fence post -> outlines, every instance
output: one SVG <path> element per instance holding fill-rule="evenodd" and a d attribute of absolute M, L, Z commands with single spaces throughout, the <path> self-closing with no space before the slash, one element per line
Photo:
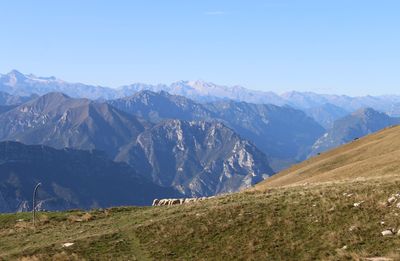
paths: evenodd
<path fill-rule="evenodd" d="M 36 201 L 37 191 L 40 186 L 41 186 L 41 183 L 39 183 L 35 186 L 33 194 L 33 211 L 32 209 L 33 213 L 33 226 L 35 226 L 35 222 L 36 210 Z"/>

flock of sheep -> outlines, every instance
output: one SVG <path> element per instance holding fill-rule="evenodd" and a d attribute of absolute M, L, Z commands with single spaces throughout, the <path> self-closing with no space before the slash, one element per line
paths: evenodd
<path fill-rule="evenodd" d="M 213 198 L 215 197 L 213 195 L 212 197 L 208 197 L 192 198 L 171 199 L 154 199 L 153 202 L 152 206 L 157 206 L 174 205 L 178 205 L 191 203 L 208 199 Z"/>

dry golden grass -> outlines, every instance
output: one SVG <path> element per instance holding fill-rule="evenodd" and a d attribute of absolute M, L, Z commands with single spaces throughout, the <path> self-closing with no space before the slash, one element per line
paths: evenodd
<path fill-rule="evenodd" d="M 385 129 L 377 133 L 368 136 L 312 158 L 294 166 L 271 177 L 256 185 L 255 189 L 260 190 L 264 190 L 268 188 L 292 185 L 298 185 L 306 183 L 312 183 L 336 181 L 341 180 L 351 180 L 357 178 L 379 178 L 385 176 L 395 176 L 400 175 L 400 126 Z"/>
<path fill-rule="evenodd" d="M 94 216 L 91 214 L 87 212 L 86 213 L 79 215 L 73 214 L 69 216 L 68 215 L 68 220 L 73 223 L 74 222 L 86 222 L 90 221 L 94 219 Z"/>
<path fill-rule="evenodd" d="M 23 257 L 18 259 L 18 261 L 40 261 L 44 260 L 59 261 L 84 261 L 85 259 L 79 257 L 75 254 L 68 254 L 64 251 L 53 255 L 39 254 L 41 255 L 25 256 Z"/>

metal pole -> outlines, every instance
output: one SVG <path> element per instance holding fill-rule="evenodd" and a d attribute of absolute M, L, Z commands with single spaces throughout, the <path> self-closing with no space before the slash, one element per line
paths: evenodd
<path fill-rule="evenodd" d="M 35 227 L 35 223 L 36 209 L 36 201 L 37 191 L 38 189 L 41 185 L 41 183 L 39 183 L 35 186 L 33 194 L 33 211 L 32 209 L 33 213 L 33 224 Z"/>

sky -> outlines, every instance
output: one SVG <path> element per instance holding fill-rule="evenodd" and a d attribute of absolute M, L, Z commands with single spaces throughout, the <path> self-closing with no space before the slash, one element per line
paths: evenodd
<path fill-rule="evenodd" d="M 400 94 L 400 0 L 314 0 L 155 0 L 130 1 L 116 0 L 112 1 L 92 0 L 6 0 L 0 2 L 0 73 L 6 73 L 13 69 L 41 76 L 54 76 L 67 81 L 114 87 L 136 82 L 151 83 L 169 83 L 181 80 L 202 80 L 224 85 L 241 85 L 247 88 L 281 93 L 292 90 L 354 95 Z"/>

